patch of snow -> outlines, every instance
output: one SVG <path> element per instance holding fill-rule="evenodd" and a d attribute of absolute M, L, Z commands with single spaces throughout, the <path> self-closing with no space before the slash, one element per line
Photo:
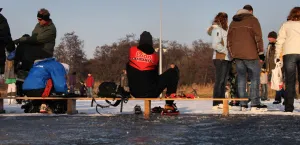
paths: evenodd
<path fill-rule="evenodd" d="M 175 102 L 177 106 L 180 111 L 180 114 L 222 114 L 222 109 L 218 110 L 212 110 L 212 101 L 201 101 L 185 100 L 183 101 L 177 101 Z M 275 104 L 277 105 L 272 104 L 274 100 L 269 100 L 271 101 L 267 101 L 261 102 L 268 106 L 268 112 L 263 112 L 239 111 L 239 107 L 235 106 L 230 108 L 230 114 L 242 114 L 259 115 L 263 114 L 272 115 L 295 115 L 300 116 L 300 100 L 295 100 L 294 104 L 295 108 L 293 113 L 284 112 L 284 106 L 280 104 Z M 100 116 L 112 116 L 120 114 L 134 114 L 133 109 L 135 105 L 140 105 L 143 110 L 144 106 L 144 101 L 129 100 L 128 103 L 123 104 L 123 113 L 120 112 L 120 105 L 117 107 L 112 107 L 101 109 L 102 108 L 97 109 L 101 112 Z M 21 105 L 15 104 L 8 105 L 8 100 L 4 100 L 4 109 L 6 110 L 6 114 L 0 114 L 0 116 L 68 116 L 65 114 L 51 114 L 29 113 L 23 113 L 23 109 L 21 109 Z M 77 100 L 77 104 L 76 109 L 78 110 L 78 114 L 71 116 L 99 116 L 95 108 L 95 103 L 94 107 L 90 107 L 92 101 Z M 165 101 L 151 101 L 151 108 L 158 106 L 164 107 Z M 108 104 L 104 101 L 96 101 L 100 104 L 105 105 Z"/>

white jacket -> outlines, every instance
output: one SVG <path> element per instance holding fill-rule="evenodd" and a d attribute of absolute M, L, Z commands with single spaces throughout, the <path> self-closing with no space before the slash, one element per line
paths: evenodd
<path fill-rule="evenodd" d="M 216 59 L 216 52 L 222 53 L 226 54 L 225 59 L 226 60 L 231 60 L 231 59 L 228 52 L 227 45 L 227 31 L 226 31 L 219 26 L 217 25 L 212 25 L 213 29 L 211 34 L 212 38 L 212 48 L 214 49 L 213 58 L 214 59 Z M 221 43 L 221 42 L 223 38 L 224 45 L 224 47 Z"/>
<path fill-rule="evenodd" d="M 278 58 L 280 57 L 281 52 L 283 52 L 283 55 L 292 54 L 300 54 L 300 21 L 288 21 L 284 23 L 283 23 L 279 31 L 279 33 L 276 44 L 276 52 L 275 57 Z"/>

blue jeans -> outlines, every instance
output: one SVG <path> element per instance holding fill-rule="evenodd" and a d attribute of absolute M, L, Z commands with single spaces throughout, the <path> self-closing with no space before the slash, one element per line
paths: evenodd
<path fill-rule="evenodd" d="M 300 75 L 299 76 L 300 70 L 299 72 L 300 58 L 300 54 L 288 54 L 283 56 L 283 62 L 284 74 L 288 74 L 289 75 L 284 75 L 285 77 L 285 84 L 286 88 L 285 93 L 285 111 L 293 111 L 294 109 L 294 99 L 296 95 L 295 85 L 296 83 L 296 69 L 298 66 L 298 80 Z"/>
<path fill-rule="evenodd" d="M 226 60 L 214 59 L 213 62 L 215 66 L 216 69 L 215 80 L 214 88 L 213 93 L 213 98 L 225 98 L 225 88 L 228 78 L 229 71 L 231 67 L 231 62 Z M 213 106 L 215 106 L 219 104 L 223 104 L 223 102 L 221 101 L 213 101 Z"/>
<path fill-rule="evenodd" d="M 251 99 L 251 106 L 260 105 L 259 89 L 260 81 L 260 71 L 261 71 L 260 67 L 259 60 L 251 60 L 235 59 L 236 63 L 236 68 L 238 76 L 238 94 L 240 98 L 245 98 L 247 97 L 246 92 L 246 75 L 248 72 L 248 76 L 249 74 L 251 84 L 250 89 L 250 94 L 249 99 Z M 241 101 L 240 104 L 243 105 L 247 105 L 247 101 Z"/>
<path fill-rule="evenodd" d="M 266 84 L 261 84 L 262 89 L 261 94 L 261 99 L 263 100 L 267 100 L 268 98 L 268 85 Z"/>

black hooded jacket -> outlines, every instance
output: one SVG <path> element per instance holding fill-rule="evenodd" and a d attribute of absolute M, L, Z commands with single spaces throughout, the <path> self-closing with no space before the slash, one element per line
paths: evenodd
<path fill-rule="evenodd" d="M 155 90 L 158 83 L 158 67 L 157 65 L 156 69 L 152 70 L 141 71 L 127 64 L 127 69 L 128 83 L 130 90 L 131 94 L 135 97 L 140 98 L 149 97 L 154 97 L 148 95 L 150 94 Z M 145 31 L 140 35 L 140 39 L 138 49 L 145 53 L 145 54 L 150 55 L 154 53 L 156 53 L 153 47 L 153 43 L 151 34 Z"/>
<path fill-rule="evenodd" d="M 34 63 L 34 61 L 38 58 L 34 55 L 39 55 L 37 50 L 36 49 L 32 49 L 32 46 L 30 44 L 24 43 L 20 43 L 17 47 L 16 51 L 15 62 L 15 70 L 16 72 L 20 70 L 27 71 L 29 71 L 32 67 Z M 30 35 L 26 34 L 25 34 L 21 37 L 30 37 Z"/>
<path fill-rule="evenodd" d="M 4 73 L 4 69 L 6 58 L 5 50 L 7 50 L 9 52 L 13 51 L 15 48 L 12 41 L 10 30 L 7 20 L 0 12 L 0 73 L 2 74 Z"/>

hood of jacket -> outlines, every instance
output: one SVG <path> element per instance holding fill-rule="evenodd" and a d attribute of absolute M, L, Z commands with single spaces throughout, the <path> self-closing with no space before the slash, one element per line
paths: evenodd
<path fill-rule="evenodd" d="M 138 49 L 139 49 L 143 52 L 149 55 L 149 54 L 153 54 L 155 51 L 153 47 L 153 39 L 151 34 L 149 33 L 151 32 L 144 31 L 140 36 L 139 44 Z"/>
<path fill-rule="evenodd" d="M 239 12 L 235 13 L 237 14 L 233 16 L 233 21 L 241 21 L 248 18 L 253 17 L 253 16 L 249 11 L 244 9 L 241 9 L 237 11 Z"/>

